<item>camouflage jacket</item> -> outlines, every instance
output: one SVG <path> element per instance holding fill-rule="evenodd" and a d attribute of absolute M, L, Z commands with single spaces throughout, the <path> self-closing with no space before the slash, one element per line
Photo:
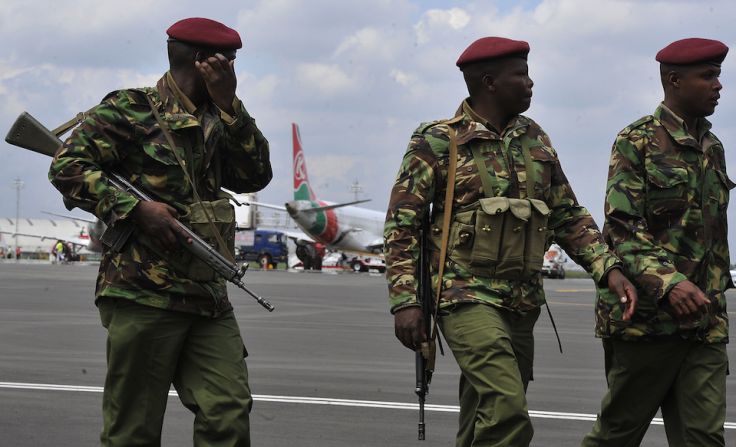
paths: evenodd
<path fill-rule="evenodd" d="M 267 142 L 239 100 L 235 100 L 236 117 L 229 117 L 211 104 L 193 110 L 194 106 L 179 90 L 168 72 L 153 88 L 121 90 L 107 95 L 65 142 L 54 158 L 49 173 L 50 180 L 71 204 L 94 214 L 108 225 L 127 218 L 139 200 L 129 194 L 118 190 L 109 184 L 105 171 L 115 171 L 154 197 L 177 208 L 180 214 L 193 202 L 193 193 L 173 152 L 177 151 L 184 161 L 191 154 L 190 168 L 202 200 L 215 200 L 221 186 L 237 192 L 250 192 L 260 190 L 268 184 L 272 176 Z M 207 282 L 195 282 L 177 274 L 166 261 L 138 241 L 135 235 L 118 254 L 104 250 L 95 292 L 97 297 L 114 297 L 130 299 L 145 305 L 205 315 L 214 315 L 231 309 L 223 279 Z M 146 95 L 150 97 L 168 128 L 177 148 L 171 148 L 152 113 Z"/>
<path fill-rule="evenodd" d="M 713 343 L 726 342 L 728 338 L 728 323 L 724 291 L 732 286 L 729 270 L 730 259 L 727 241 L 726 211 L 730 189 L 735 186 L 727 177 L 723 145 L 710 131 L 710 123 L 704 119 L 700 122 L 697 139 L 689 135 L 682 120 L 662 104 L 653 114 L 642 118 L 619 132 L 613 147 L 607 185 L 604 236 L 624 263 L 627 275 L 637 286 L 639 297 L 638 309 L 630 322 L 621 321 L 621 308 L 616 303 L 616 298 L 606 289 L 599 289 L 596 317 L 596 335 L 603 337 L 614 336 L 626 339 L 637 339 L 677 335 Z M 678 319 L 665 297 L 676 284 L 687 279 L 696 284 L 711 300 L 711 304 L 701 316 L 689 320 Z"/>
<path fill-rule="evenodd" d="M 544 131 L 532 120 L 524 116 L 515 117 L 499 135 L 490 125 L 482 123 L 465 100 L 452 120 L 421 124 L 413 134 L 391 193 L 384 233 L 390 307 L 393 312 L 404 307 L 418 305 L 416 294 L 416 277 L 421 219 L 431 203 L 434 222 L 441 222 L 444 206 L 449 153 L 448 125 L 457 131 L 458 155 L 453 212 L 473 204 L 485 196 L 470 146 L 478 146 L 485 159 L 489 174 L 494 177 L 498 196 L 527 198 L 526 172 L 521 146 L 522 140 L 527 138 L 535 176 L 533 197 L 544 200 L 551 210 L 549 225 L 553 238 L 578 263 L 590 271 L 597 282 L 619 261 L 609 251 L 594 221 L 586 209 L 579 204 L 561 168 L 557 155 Z M 541 275 L 525 281 L 505 280 L 475 276 L 448 256 L 445 266 L 440 306 L 444 307 L 461 302 L 479 302 L 514 310 L 527 311 L 545 303 Z M 437 284 L 438 250 L 433 250 L 433 286 Z"/>

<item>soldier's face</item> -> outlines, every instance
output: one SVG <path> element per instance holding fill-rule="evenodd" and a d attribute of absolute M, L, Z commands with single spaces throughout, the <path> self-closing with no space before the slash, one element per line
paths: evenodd
<path fill-rule="evenodd" d="M 679 74 L 678 83 L 680 100 L 684 110 L 693 116 L 698 117 L 708 116 L 713 114 L 718 103 L 722 86 L 719 80 L 721 70 L 720 66 L 712 64 L 699 64 L 682 70 Z"/>
<path fill-rule="evenodd" d="M 494 93 L 499 105 L 504 109 L 515 114 L 521 113 L 529 109 L 531 103 L 533 82 L 529 76 L 528 65 L 525 59 L 518 57 L 514 57 L 503 61 L 497 72 L 493 83 Z"/>

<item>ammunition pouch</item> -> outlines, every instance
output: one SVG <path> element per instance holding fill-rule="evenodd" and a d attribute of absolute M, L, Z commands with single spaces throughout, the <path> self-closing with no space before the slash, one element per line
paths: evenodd
<path fill-rule="evenodd" d="M 450 229 L 448 253 L 451 260 L 468 270 L 476 276 L 509 280 L 526 280 L 538 275 L 541 270 L 544 254 L 549 243 L 550 235 L 547 224 L 550 211 L 545 202 L 537 199 L 519 199 L 503 197 L 482 198 L 472 208 L 455 213 Z M 436 246 L 440 244 L 441 231 L 433 231 L 433 241 Z"/>
<path fill-rule="evenodd" d="M 183 223 L 207 243 L 216 248 L 218 252 L 228 259 L 232 259 L 234 251 L 235 223 L 235 216 L 234 209 L 228 199 L 221 199 L 214 201 L 206 201 L 196 202 L 188 206 L 188 212 L 180 216 L 179 221 Z M 160 246 L 146 235 L 141 234 L 138 238 L 140 242 L 150 248 L 181 276 L 197 282 L 210 282 L 216 280 L 217 274 L 205 262 L 197 258 L 189 251 L 183 247 L 165 253 Z M 226 246 L 220 246 L 217 242 L 217 237 L 212 231 L 218 231 Z"/>

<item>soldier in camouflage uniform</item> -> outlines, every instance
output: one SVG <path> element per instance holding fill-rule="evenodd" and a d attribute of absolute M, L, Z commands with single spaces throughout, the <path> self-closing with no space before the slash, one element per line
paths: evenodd
<path fill-rule="evenodd" d="M 177 240 L 187 240 L 186 234 L 175 225 L 175 217 L 186 221 L 193 199 L 194 184 L 202 201 L 213 201 L 222 197 L 220 186 L 239 192 L 252 192 L 266 187 L 272 176 L 267 142 L 235 94 L 236 80 L 233 61 L 241 42 L 237 32 L 220 23 L 205 19 L 185 19 L 168 28 L 170 69 L 153 88 L 121 90 L 108 95 L 86 118 L 55 156 L 49 177 L 68 202 L 94 214 L 110 226 L 133 220 L 137 230 L 120 252 L 104 251 L 96 288 L 96 301 L 103 325 L 107 330 L 107 376 L 104 389 L 102 445 L 111 446 L 160 445 L 161 428 L 169 390 L 172 381 L 183 404 L 195 414 L 194 445 L 250 446 L 249 415 L 252 402 L 244 359 L 246 352 L 227 294 L 225 281 L 208 270 L 195 279 L 175 268 L 174 263 L 193 265 Z M 117 171 L 156 199 L 146 203 L 109 185 L 105 171 Z M 193 182 L 188 182 L 176 154 L 183 160 Z M 152 110 L 154 106 L 167 129 L 162 129 Z M 172 138 L 174 148 L 167 141 L 166 130 Z"/>
<path fill-rule="evenodd" d="M 397 338 L 409 349 L 416 350 L 427 337 L 423 330 L 421 310 L 417 297 L 417 262 L 420 248 L 418 241 L 422 217 L 432 205 L 432 229 L 434 245 L 432 252 L 433 287 L 441 283 L 439 322 L 442 332 L 460 367 L 460 412 L 456 446 L 528 446 L 534 433 L 527 410 L 525 390 L 532 377 L 533 351 L 533 328 L 545 300 L 540 272 L 544 247 L 540 253 L 536 272 L 529 276 L 500 274 L 489 269 L 479 271 L 467 262 L 469 247 L 491 242 L 495 229 L 484 227 L 472 235 L 474 220 L 481 220 L 477 205 L 487 197 L 484 183 L 490 183 L 495 197 L 540 199 L 549 210 L 548 235 L 567 251 L 570 256 L 589 271 L 596 282 L 606 284 L 628 302 L 628 314 L 634 309 L 636 297 L 634 288 L 621 273 L 619 260 L 611 254 L 591 216 L 578 202 L 562 170 L 556 153 L 547 135 L 532 119 L 521 115 L 530 105 L 532 82 L 529 77 L 526 58 L 530 47 L 526 42 L 491 37 L 478 40 L 468 47 L 457 62 L 464 76 L 470 95 L 460 106 L 454 118 L 420 125 L 412 136 L 391 194 L 384 232 L 390 305 L 394 318 Z M 437 248 L 444 209 L 452 206 L 452 225 L 443 278 L 438 282 L 439 252 Z M 452 203 L 445 203 L 449 158 L 449 133 L 455 130 L 458 147 L 457 172 Z M 531 174 L 526 171 L 525 147 L 529 152 Z"/>
<path fill-rule="evenodd" d="M 661 409 L 670 446 L 724 446 L 725 390 L 728 362 L 725 344 L 728 340 L 728 322 L 724 291 L 733 286 L 729 272 L 726 215 L 729 192 L 735 185 L 727 177 L 723 145 L 710 130 L 711 124 L 704 118 L 714 113 L 722 86 L 718 79 L 728 48 L 719 41 L 693 38 L 674 42 L 657 54 L 665 98 L 652 115 L 645 116 L 622 130 L 613 145 L 606 195 L 604 236 L 624 263 L 625 271 L 638 287 L 639 305 L 629 322 L 623 320 L 616 303 L 616 295 L 603 288 L 599 289 L 596 316 L 596 335 L 603 338 L 608 389 L 592 432 L 584 439 L 583 446 L 638 446 L 657 410 Z"/>

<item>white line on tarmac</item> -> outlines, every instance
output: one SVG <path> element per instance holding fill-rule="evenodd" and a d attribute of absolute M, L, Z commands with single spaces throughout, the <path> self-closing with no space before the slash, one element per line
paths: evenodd
<path fill-rule="evenodd" d="M 413 403 L 327 398 L 288 396 L 264 395 L 255 394 L 253 397 L 255 401 L 297 404 L 323 405 L 372 408 L 410 410 L 418 410 L 418 404 Z M 0 389 L 40 390 L 49 391 L 59 391 L 82 392 L 102 393 L 103 387 L 62 385 L 31 383 L 0 382 Z M 530 416 L 537 418 L 570 420 L 579 421 L 596 421 L 596 414 L 570 413 L 529 410 Z M 458 413 L 460 407 L 451 405 L 426 404 L 424 409 L 428 411 Z M 725 429 L 736 429 L 736 423 L 727 421 L 724 425 Z M 658 425 L 663 425 L 663 419 L 654 417 L 651 424 Z M 169 395 L 176 396 L 176 392 L 172 390 Z"/>

